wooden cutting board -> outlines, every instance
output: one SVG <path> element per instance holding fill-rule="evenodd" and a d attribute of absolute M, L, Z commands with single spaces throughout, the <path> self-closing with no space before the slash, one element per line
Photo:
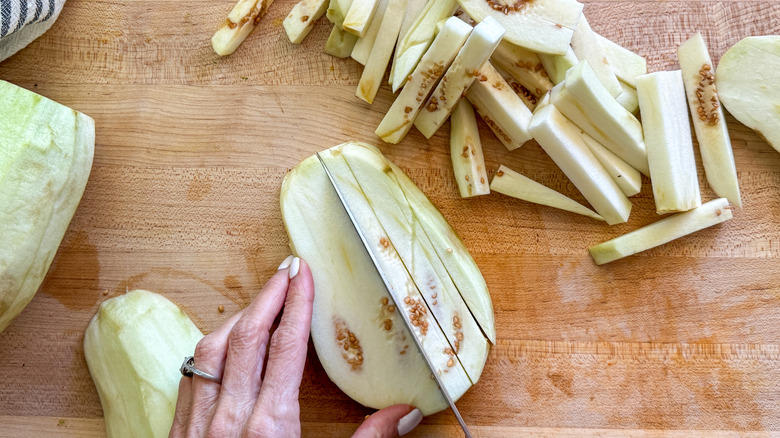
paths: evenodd
<path fill-rule="evenodd" d="M 414 130 L 400 146 L 384 146 L 372 133 L 393 99 L 385 85 L 372 107 L 353 97 L 361 68 L 352 60 L 339 60 L 321 53 L 330 27 L 323 19 L 300 47 L 289 44 L 280 24 L 294 2 L 277 0 L 259 26 L 234 55 L 223 59 L 213 53 L 209 39 L 232 6 L 232 0 L 209 1 L 155 0 L 114 1 L 70 0 L 52 30 L 0 66 L 0 77 L 82 111 L 96 119 L 95 164 L 81 204 L 40 291 L 29 306 L 0 337 L 0 436 L 103 436 L 102 408 L 85 364 L 82 345 L 84 330 L 101 301 L 138 287 L 160 292 L 184 308 L 205 333 L 213 330 L 232 313 L 247 305 L 289 251 L 278 208 L 278 191 L 285 172 L 311 153 L 353 138 L 378 144 L 431 198 L 463 238 L 483 272 L 492 294 L 499 336 L 480 381 L 458 404 L 477 436 L 730 436 L 780 430 L 780 154 L 732 118 L 728 117 L 745 205 L 730 222 L 605 267 L 595 267 L 585 248 L 657 220 L 649 185 L 635 199 L 630 223 L 612 227 L 581 217 L 496 195 L 467 200 L 458 198 L 449 163 L 448 124 L 429 141 Z M 598 1 L 588 1 L 585 8 L 594 30 L 647 57 L 651 71 L 677 68 L 676 47 L 695 31 L 702 31 L 715 59 L 744 36 L 780 33 L 780 3 L 773 1 Z M 301 391 L 301 416 L 305 436 L 347 436 L 370 411 L 347 398 L 329 380 L 311 349 Z M 534 142 L 509 153 L 480 121 L 488 169 L 506 165 L 582 202 L 583 198 Z M 454 416 L 447 411 L 425 419 L 415 436 L 459 436 Z M 705 200 L 714 197 L 698 167 Z"/>

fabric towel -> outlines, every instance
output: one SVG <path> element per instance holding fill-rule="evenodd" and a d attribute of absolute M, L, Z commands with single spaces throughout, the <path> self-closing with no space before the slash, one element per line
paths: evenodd
<path fill-rule="evenodd" d="M 59 15 L 66 0 L 0 0 L 0 61 L 4 60 L 23 48 L 49 29 Z"/>

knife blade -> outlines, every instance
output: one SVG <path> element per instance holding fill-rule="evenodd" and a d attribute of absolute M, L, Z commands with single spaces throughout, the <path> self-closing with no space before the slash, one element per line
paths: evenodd
<path fill-rule="evenodd" d="M 372 263 L 394 303 L 398 311 L 405 326 L 410 333 L 416 347 L 422 356 L 438 387 L 442 395 L 453 412 L 463 431 L 466 438 L 471 438 L 472 436 L 467 426 L 448 391 L 444 385 L 434 367 L 430 358 L 423 348 L 420 341 L 416 335 L 409 317 L 405 312 L 401 311 L 403 303 L 398 302 L 394 294 L 389 292 L 392 290 L 385 274 L 379 264 L 363 231 L 357 221 L 335 179 L 319 153 L 316 153 L 317 157 L 321 164 L 327 177 L 359 238 L 370 258 Z"/>

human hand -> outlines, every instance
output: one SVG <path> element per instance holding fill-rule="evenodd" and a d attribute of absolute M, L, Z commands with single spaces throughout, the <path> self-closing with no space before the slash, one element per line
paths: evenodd
<path fill-rule="evenodd" d="M 221 384 L 198 376 L 184 377 L 180 381 L 178 399 L 170 437 L 296 437 L 301 435 L 299 393 L 306 357 L 314 294 L 313 280 L 308 265 L 301 259 L 290 256 L 285 260 L 249 306 L 230 318 L 218 329 L 201 340 L 195 348 L 194 363 L 197 368 L 221 380 Z M 408 405 L 396 405 L 381 410 L 367 418 L 353 436 L 360 438 L 380 438 L 397 436 L 408 432 L 418 424 L 422 417 L 419 411 Z M 271 337 L 270 328 L 283 306 L 285 310 L 278 327 Z"/>

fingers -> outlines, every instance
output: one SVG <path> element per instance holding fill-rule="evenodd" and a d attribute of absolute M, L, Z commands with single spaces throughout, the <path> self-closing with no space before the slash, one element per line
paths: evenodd
<path fill-rule="evenodd" d="M 298 395 L 306 360 L 308 339 L 310 330 L 314 295 L 314 287 L 310 269 L 302 259 L 295 259 L 289 270 L 291 279 L 280 323 L 272 337 L 268 355 L 268 361 L 260 395 L 249 424 L 251 430 L 258 426 L 257 422 L 265 422 L 269 417 L 276 423 L 271 426 L 282 436 L 289 436 L 296 431 L 287 429 L 290 424 L 299 427 Z M 267 423 L 262 427 L 268 427 Z"/>
<path fill-rule="evenodd" d="M 407 434 L 417 426 L 422 419 L 422 415 L 419 410 L 410 405 L 393 405 L 377 412 L 368 417 L 360 426 L 353 435 L 353 438 L 388 438 L 401 436 Z"/>
<path fill-rule="evenodd" d="M 169 438 L 184 438 L 190 414 L 192 397 L 192 379 L 183 375 L 180 381 L 177 400 L 173 422 L 171 429 L 169 433 Z"/>
<path fill-rule="evenodd" d="M 209 430 L 209 436 L 238 436 L 243 428 L 252 411 L 260 390 L 262 370 L 268 343 L 270 330 L 285 301 L 288 291 L 289 280 L 288 270 L 283 268 L 272 277 L 245 311 L 243 316 L 234 326 L 228 337 L 228 346 L 221 390 L 214 415 Z"/>
<path fill-rule="evenodd" d="M 196 346 L 194 354 L 195 366 L 205 372 L 218 377 L 223 374 L 224 362 L 228 344 L 228 337 L 235 324 L 244 315 L 244 309 L 231 317 L 216 330 L 202 339 Z M 196 375 L 191 378 L 192 386 L 191 390 L 192 398 L 189 420 L 186 429 L 186 436 L 190 437 L 197 436 L 204 436 L 207 427 L 211 419 L 220 390 L 220 385 Z"/>
<path fill-rule="evenodd" d="M 284 402 L 298 399 L 298 391 L 301 381 L 305 364 L 312 312 L 312 304 L 314 297 L 314 288 L 310 270 L 304 260 L 300 260 L 297 274 L 291 281 L 284 308 L 284 313 L 278 327 L 274 333 L 271 342 L 267 367 L 260 397 L 268 397 L 273 398 L 278 402 Z M 290 269 L 290 275 L 295 275 L 296 265 L 294 262 Z"/>

